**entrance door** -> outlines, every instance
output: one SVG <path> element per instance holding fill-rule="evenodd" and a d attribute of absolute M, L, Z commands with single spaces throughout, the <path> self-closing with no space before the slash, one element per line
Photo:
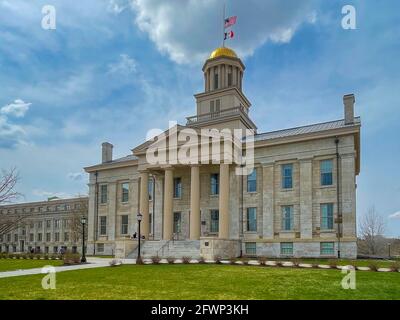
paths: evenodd
<path fill-rule="evenodd" d="M 181 212 L 174 212 L 174 220 L 173 229 L 173 233 L 177 235 L 179 239 L 179 235 L 181 232 Z"/>
<path fill-rule="evenodd" d="M 20 250 L 21 252 L 25 252 L 24 243 L 24 242 L 22 239 L 20 242 Z"/>

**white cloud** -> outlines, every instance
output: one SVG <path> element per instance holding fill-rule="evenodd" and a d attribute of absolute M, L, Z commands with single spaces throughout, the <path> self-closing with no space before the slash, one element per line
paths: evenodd
<path fill-rule="evenodd" d="M 107 11 L 108 9 L 108 11 L 117 15 L 119 14 L 129 7 L 128 0 L 109 0 Z"/>
<path fill-rule="evenodd" d="M 7 105 L 1 108 L 0 111 L 2 114 L 9 115 L 17 117 L 24 117 L 25 115 L 32 103 L 27 103 L 20 99 L 16 99 L 14 102 Z"/>
<path fill-rule="evenodd" d="M 68 173 L 68 178 L 74 181 L 79 181 L 83 180 L 84 176 L 84 173 L 80 172 L 76 172 L 74 173 Z"/>
<path fill-rule="evenodd" d="M 400 211 L 398 211 L 394 213 L 389 216 L 390 219 L 400 219 Z"/>
<path fill-rule="evenodd" d="M 22 126 L 11 123 L 8 120 L 5 116 L 0 116 L 0 149 L 3 148 L 8 149 L 14 147 L 18 145 L 23 145 L 28 143 L 25 140 L 26 133 Z"/>
<path fill-rule="evenodd" d="M 63 192 L 55 192 L 38 189 L 34 189 L 32 192 L 33 195 L 38 197 L 41 198 L 48 198 L 53 197 L 64 198 L 72 198 L 73 196 L 73 195 Z"/>
<path fill-rule="evenodd" d="M 112 74 L 119 74 L 128 75 L 137 71 L 137 65 L 135 60 L 128 55 L 126 54 L 121 54 L 119 60 L 115 63 L 109 65 L 109 69 L 108 72 Z"/>
<path fill-rule="evenodd" d="M 160 51 L 168 54 L 171 59 L 179 63 L 202 62 L 213 49 L 221 44 L 222 38 L 222 23 L 221 18 L 222 2 L 218 0 L 199 1 L 181 0 L 131 0 L 132 8 L 136 14 L 135 22 L 142 31 L 147 33 Z M 231 0 L 228 6 L 227 16 L 232 15 L 238 15 L 238 22 L 233 28 L 236 34 L 235 38 L 226 44 L 236 50 L 241 57 L 252 55 L 254 50 L 268 41 L 283 43 L 289 42 L 298 28 L 303 23 L 315 23 L 316 19 L 315 7 L 311 7 L 315 0 L 296 1 L 292 0 L 285 1 L 277 0 L 264 1 L 252 0 Z"/>

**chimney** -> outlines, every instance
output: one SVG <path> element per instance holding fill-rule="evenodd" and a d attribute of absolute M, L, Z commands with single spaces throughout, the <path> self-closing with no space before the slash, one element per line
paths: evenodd
<path fill-rule="evenodd" d="M 102 163 L 104 163 L 111 162 L 112 160 L 113 154 L 112 156 L 113 150 L 113 146 L 112 144 L 108 142 L 104 142 L 103 144 L 102 142 Z"/>
<path fill-rule="evenodd" d="M 344 109 L 344 115 L 345 123 L 346 125 L 350 124 L 354 124 L 354 108 L 355 98 L 354 94 L 348 94 L 343 97 Z"/>

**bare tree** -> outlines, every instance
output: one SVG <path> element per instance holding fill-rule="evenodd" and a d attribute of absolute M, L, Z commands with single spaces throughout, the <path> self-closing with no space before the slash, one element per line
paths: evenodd
<path fill-rule="evenodd" d="M 81 241 L 82 239 L 83 227 L 81 221 L 82 217 L 88 217 L 88 202 L 86 197 L 82 197 L 81 201 L 76 202 L 74 206 L 71 211 L 72 211 L 70 226 L 71 228 L 71 240 L 75 242 Z M 87 232 L 85 232 L 85 238 L 87 238 Z M 87 222 L 86 224 L 86 229 L 87 227 Z"/>
<path fill-rule="evenodd" d="M 2 170 L 2 171 L 0 179 L 0 205 L 3 204 L 12 202 L 14 200 L 18 199 L 21 195 L 19 192 L 15 191 L 15 189 L 16 185 L 20 178 L 16 168 L 13 168 L 8 171 L 4 170 Z"/>
<path fill-rule="evenodd" d="M 375 255 L 379 253 L 382 248 L 382 244 L 383 236 L 385 229 L 385 222 L 383 218 L 376 210 L 373 205 L 368 211 L 362 218 L 360 222 L 360 234 L 366 245 L 367 249 L 369 253 Z"/>

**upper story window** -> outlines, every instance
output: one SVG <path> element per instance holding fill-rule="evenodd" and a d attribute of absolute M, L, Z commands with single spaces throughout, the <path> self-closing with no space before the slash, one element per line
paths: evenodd
<path fill-rule="evenodd" d="M 217 70 L 213 71 L 215 72 L 214 75 L 214 90 L 218 89 L 219 86 L 218 85 L 219 76 L 217 72 Z"/>
<path fill-rule="evenodd" d="M 257 230 L 257 213 L 256 208 L 247 208 L 247 231 L 252 232 L 256 232 Z"/>
<path fill-rule="evenodd" d="M 257 172 L 255 168 L 254 168 L 252 172 L 252 173 L 247 176 L 247 192 L 256 192 L 257 190 Z"/>
<path fill-rule="evenodd" d="M 100 219 L 100 235 L 106 235 L 107 233 L 107 217 L 105 216 L 101 216 Z"/>
<path fill-rule="evenodd" d="M 43 222 L 41 221 L 40 220 L 37 224 L 37 228 L 40 229 L 42 229 L 43 225 Z"/>
<path fill-rule="evenodd" d="M 108 190 L 107 185 L 101 185 L 100 190 L 100 203 L 103 204 L 107 203 Z"/>
<path fill-rule="evenodd" d="M 182 184 L 180 176 L 179 178 L 174 178 L 174 198 L 181 198 L 182 192 Z"/>
<path fill-rule="evenodd" d="M 333 161 L 331 160 L 324 160 L 320 162 L 320 167 L 321 181 L 321 185 L 323 186 L 332 185 L 333 183 Z"/>
<path fill-rule="evenodd" d="M 154 183 L 153 179 L 149 179 L 148 184 L 148 189 L 149 199 L 150 201 L 153 200 L 153 193 Z"/>
<path fill-rule="evenodd" d="M 333 228 L 334 217 L 333 216 L 333 205 L 332 203 L 329 203 L 325 204 L 321 204 L 321 229 L 324 230 L 332 230 Z"/>
<path fill-rule="evenodd" d="M 46 228 L 51 228 L 51 220 L 46 220 Z"/>
<path fill-rule="evenodd" d="M 293 212 L 293 206 L 283 206 L 282 209 L 282 230 L 286 231 L 290 231 L 293 230 L 294 223 Z"/>
<path fill-rule="evenodd" d="M 18 234 L 14 234 L 14 242 L 18 242 Z"/>
<path fill-rule="evenodd" d="M 214 195 L 218 195 L 219 193 L 219 174 L 211 174 L 211 194 Z"/>
<path fill-rule="evenodd" d="M 285 189 L 289 189 L 293 188 L 293 164 L 285 164 L 283 165 L 282 166 L 282 188 Z"/>
<path fill-rule="evenodd" d="M 122 202 L 124 203 L 129 201 L 129 183 L 122 183 Z"/>
<path fill-rule="evenodd" d="M 55 220 L 54 221 L 54 227 L 55 229 L 59 229 L 61 226 L 61 220 L 57 219 Z"/>

